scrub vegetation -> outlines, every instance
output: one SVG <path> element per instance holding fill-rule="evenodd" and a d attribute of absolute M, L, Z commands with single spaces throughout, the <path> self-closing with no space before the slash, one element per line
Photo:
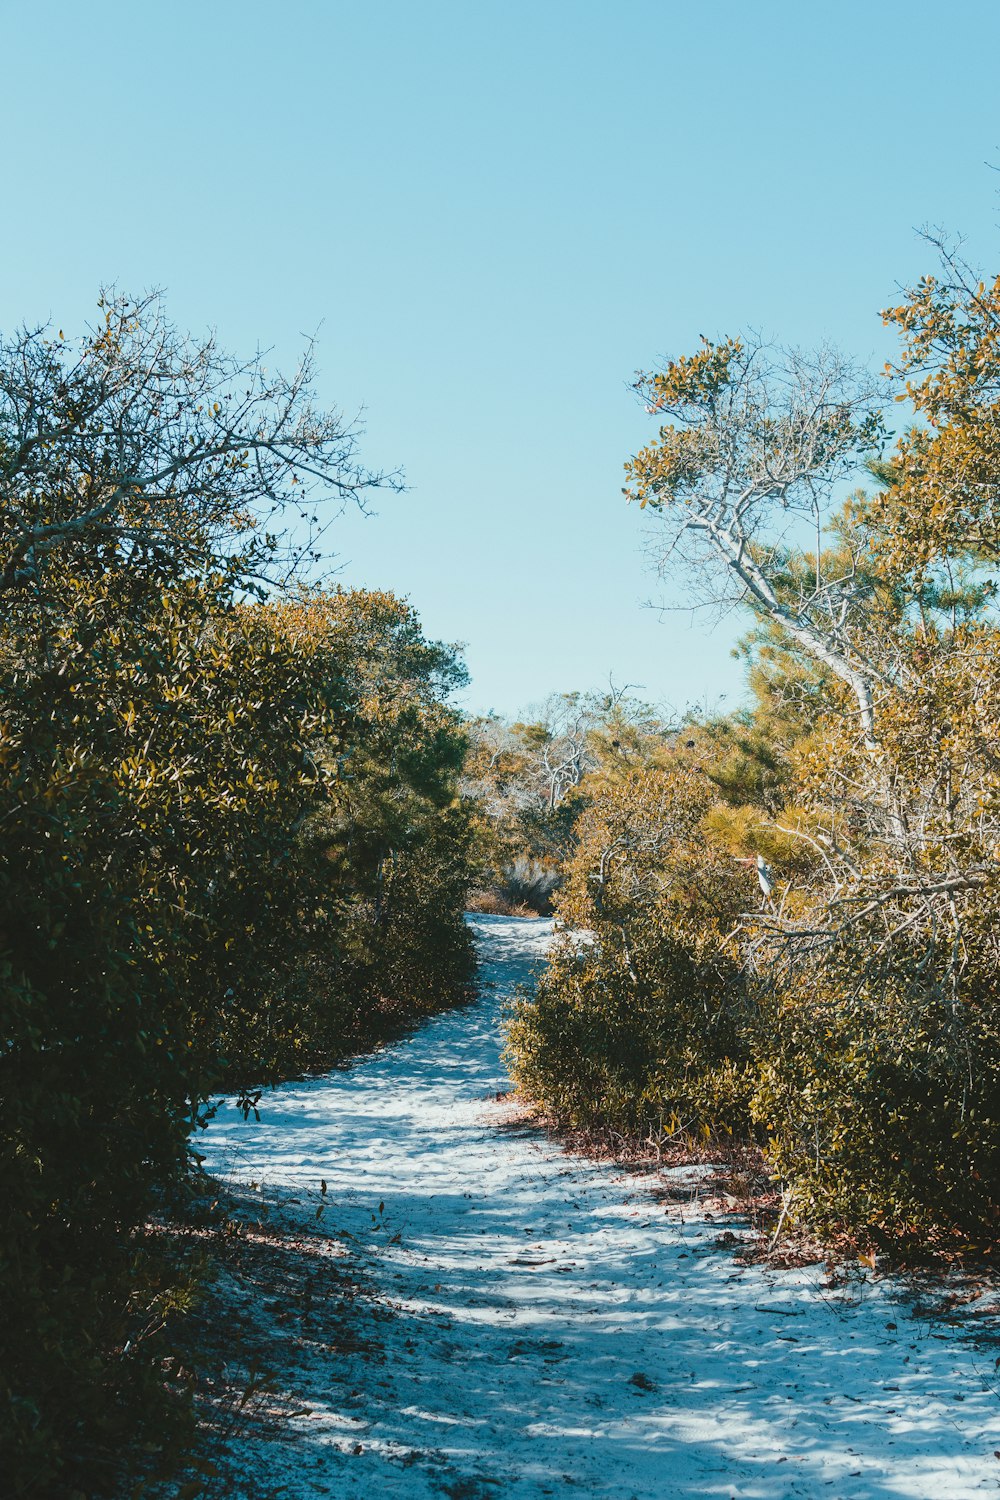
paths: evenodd
<path fill-rule="evenodd" d="M 875 385 L 826 350 L 811 358 L 737 338 L 711 343 L 635 381 L 658 432 L 628 464 L 628 497 L 645 510 L 660 568 L 696 600 L 749 609 L 754 623 L 740 647 L 749 668 L 749 707 L 638 733 L 626 760 L 591 729 L 585 773 L 575 785 L 555 901 L 563 935 L 536 994 L 516 1006 L 509 1032 L 510 1062 L 521 1091 L 571 1127 L 605 1128 L 637 1140 L 755 1143 L 782 1187 L 785 1224 L 851 1237 L 862 1250 L 919 1256 L 942 1244 L 993 1254 L 1000 1222 L 1000 863 L 1000 702 L 994 574 L 1000 553 L 1000 290 L 945 253 L 942 266 L 883 316 L 900 334 L 899 362 Z M 893 395 L 912 424 L 893 442 L 885 432 Z"/>
<path fill-rule="evenodd" d="M 454 650 L 425 640 L 412 609 L 389 594 L 308 587 L 299 580 L 331 511 L 395 480 L 361 468 L 352 429 L 311 405 L 309 360 L 287 381 L 178 336 L 156 300 L 105 302 L 99 324 L 78 347 L 46 330 L 25 330 L 0 347 L 0 1037 L 0 1194 L 4 1205 L 0 1235 L 0 1434 L 5 1494 L 18 1497 L 102 1490 L 115 1482 L 118 1445 L 158 1444 L 184 1412 L 187 1377 L 170 1358 L 170 1319 L 196 1295 L 197 1273 L 152 1225 L 183 1206 L 198 1169 L 197 1142 L 213 1090 L 241 1090 L 249 1112 L 266 1084 L 341 1057 L 466 994 L 472 966 L 464 913 L 469 824 L 456 792 L 466 736 L 447 695 L 464 677 Z"/>
<path fill-rule="evenodd" d="M 633 687 L 556 695 L 517 721 L 463 717 L 451 700 L 466 674 L 457 648 L 427 640 L 410 605 L 391 594 L 316 583 L 324 533 L 338 511 L 400 481 L 362 466 L 353 425 L 312 401 L 312 351 L 288 379 L 177 333 L 157 300 L 103 299 L 97 327 L 75 344 L 53 329 L 25 329 L 0 342 L 0 1278 L 0 1442 L 6 1492 L 17 1499 L 114 1493 L 136 1456 L 187 1451 L 196 1371 L 172 1333 L 205 1277 L 190 1224 L 202 1185 L 198 1142 L 223 1088 L 252 1116 L 271 1085 L 335 1063 L 470 995 L 474 960 L 463 912 L 556 915 L 556 935 L 537 987 L 510 1007 L 506 1054 L 518 1090 L 562 1125 L 663 1149 L 682 1142 L 761 1155 L 781 1193 L 781 1224 L 901 1260 L 943 1250 L 991 1256 L 1000 1223 L 1000 641 L 994 577 L 1000 558 L 1000 292 L 942 249 L 942 265 L 883 315 L 899 331 L 899 361 L 874 382 L 826 349 L 811 357 L 742 338 L 707 341 L 634 382 L 657 430 L 627 465 L 627 495 L 644 514 L 659 571 L 691 601 L 744 611 L 748 699 L 736 713 L 673 715 L 646 705 Z"/>

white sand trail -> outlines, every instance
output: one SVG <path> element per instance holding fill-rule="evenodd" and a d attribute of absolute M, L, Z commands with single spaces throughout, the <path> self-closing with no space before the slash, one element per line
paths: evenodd
<path fill-rule="evenodd" d="M 494 1095 L 507 1086 L 499 1056 L 498 1005 L 517 983 L 527 982 L 550 937 L 548 923 L 480 916 L 472 920 L 483 953 L 482 996 L 474 1006 L 433 1019 L 413 1035 L 341 1072 L 283 1087 L 262 1100 L 260 1123 L 224 1106 L 203 1139 L 207 1169 L 228 1180 L 261 1184 L 267 1200 L 313 1224 L 321 1200 L 329 1234 L 343 1237 L 377 1295 L 352 1304 L 362 1347 L 348 1353 L 302 1339 L 273 1361 L 310 1414 L 292 1419 L 284 1434 L 236 1447 L 241 1496 L 276 1492 L 289 1500 L 415 1500 L 582 1495 L 634 1500 L 705 1497 L 954 1500 L 1000 1492 L 1000 1410 L 991 1355 L 977 1350 L 961 1327 L 911 1317 L 885 1286 L 868 1287 L 859 1305 L 837 1303 L 821 1286 L 822 1268 L 780 1273 L 739 1266 L 717 1242 L 720 1224 L 666 1214 L 649 1193 L 649 1180 L 567 1155 L 536 1130 L 505 1128 Z"/>

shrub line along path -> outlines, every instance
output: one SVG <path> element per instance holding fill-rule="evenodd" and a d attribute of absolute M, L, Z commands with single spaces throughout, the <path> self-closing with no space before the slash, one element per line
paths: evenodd
<path fill-rule="evenodd" d="M 941 1500 L 1000 1493 L 1000 1403 L 992 1355 L 971 1341 L 968 1326 L 913 1316 L 885 1284 L 864 1285 L 845 1301 L 825 1287 L 823 1266 L 782 1272 L 740 1265 L 719 1241 L 722 1225 L 697 1209 L 666 1212 L 645 1178 L 566 1154 L 540 1131 L 511 1121 L 498 1097 L 506 1088 L 497 1016 L 503 999 L 529 980 L 551 937 L 549 922 L 479 916 L 471 919 L 481 950 L 481 996 L 472 1007 L 435 1017 L 414 1034 L 343 1071 L 286 1085 L 263 1099 L 259 1123 L 225 1104 L 203 1138 L 207 1170 L 245 1192 L 251 1189 L 285 1227 L 323 1231 L 312 1243 L 361 1288 L 338 1306 L 314 1306 L 296 1322 L 260 1301 L 233 1314 L 266 1321 L 269 1366 L 299 1415 L 248 1430 L 229 1445 L 233 1497 L 490 1500 L 576 1494 L 626 1500 L 906 1497 Z"/>

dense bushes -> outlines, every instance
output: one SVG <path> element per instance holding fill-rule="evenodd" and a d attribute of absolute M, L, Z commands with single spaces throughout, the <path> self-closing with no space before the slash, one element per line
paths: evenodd
<path fill-rule="evenodd" d="M 228 605 L 189 590 L 116 632 L 113 671 L 95 649 L 80 650 L 79 622 L 65 618 L 48 634 L 46 671 L 34 674 L 19 655 L 3 681 L 5 841 L 0 880 L 5 987 L 4 1122 L 0 1183 L 6 1206 L 0 1270 L 11 1300 L 2 1370 L 25 1458 L 18 1485 L 29 1494 L 114 1416 L 122 1346 L 134 1329 L 125 1309 L 147 1283 L 131 1231 L 187 1169 L 187 1140 L 201 1100 L 221 1082 L 248 1086 L 345 1053 L 406 1020 L 461 996 L 471 961 L 463 923 L 466 823 L 452 803 L 463 741 L 455 716 L 435 698 L 434 673 L 448 655 L 428 646 L 422 683 L 409 660 L 391 667 L 391 636 L 407 632 L 411 658 L 419 637 L 410 611 L 383 596 L 322 595 L 292 606 Z M 376 608 L 385 640 L 381 700 L 352 659 L 352 620 Z"/>
<path fill-rule="evenodd" d="M 535 998 L 518 1006 L 509 1032 L 513 1067 L 522 1089 L 566 1120 L 638 1134 L 662 1129 L 662 1119 L 757 1141 L 783 1187 L 787 1220 L 911 1251 L 944 1234 L 995 1249 L 1000 1218 L 1000 865 L 996 587 L 987 570 L 1000 555 L 996 515 L 1000 370 L 1000 280 L 988 287 L 952 260 L 886 317 L 903 329 L 907 395 L 928 423 L 904 435 L 889 458 L 871 455 L 883 429 L 871 390 L 827 350 L 813 361 L 728 339 L 639 379 L 638 390 L 665 425 L 629 466 L 632 494 L 668 526 L 662 554 L 693 566 L 703 592 L 750 602 L 757 624 L 743 647 L 751 665 L 752 709 L 677 733 L 671 753 L 647 746 L 644 771 L 616 778 L 592 769 L 576 791 L 575 838 L 557 911 L 567 931 Z M 865 456 L 879 489 L 841 501 L 836 488 Z M 790 545 L 789 516 L 820 537 L 815 553 Z"/>
<path fill-rule="evenodd" d="M 926 904 L 930 880 L 913 868 L 903 889 L 892 867 L 879 871 L 887 837 L 881 812 L 849 800 L 846 784 L 858 776 L 855 760 L 833 735 L 829 759 L 814 734 L 787 753 L 798 774 L 783 787 L 803 800 L 781 808 L 773 775 L 765 778 L 770 813 L 760 803 L 762 780 L 751 772 L 755 737 L 738 725 L 686 729 L 647 769 L 613 781 L 592 778 L 556 907 L 563 932 L 534 996 L 515 1005 L 507 1038 L 512 1071 L 520 1090 L 565 1123 L 660 1143 L 668 1135 L 753 1142 L 762 1147 L 785 1190 L 789 1219 L 829 1233 L 849 1229 L 864 1243 L 913 1250 L 943 1231 L 988 1244 L 1000 1221 L 1000 1033 L 992 873 L 958 877 L 947 898 L 962 927 L 961 945 Z M 896 774 L 896 806 L 924 813 L 922 855 L 933 869 L 943 855 L 930 846 L 928 804 Z M 842 793 L 832 810 L 824 807 L 815 777 L 821 759 Z M 759 889 L 752 850 L 766 850 L 771 899 Z M 985 854 L 965 833 L 971 864 L 985 870 Z M 836 859 L 841 879 L 831 892 L 829 880 Z M 952 784 L 951 817 L 962 815 Z"/>
<path fill-rule="evenodd" d="M 451 650 L 424 640 L 413 611 L 389 594 L 337 591 L 263 608 L 273 629 L 326 673 L 342 697 L 342 710 L 295 753 L 307 758 L 319 793 L 296 816 L 294 838 L 285 844 L 280 890 L 262 869 L 261 901 L 268 914 L 269 957 L 242 986 L 240 1003 L 228 1009 L 218 1047 L 228 1078 L 268 1079 L 328 1060 L 462 994 L 471 970 L 471 948 L 462 917 L 468 878 L 469 822 L 455 794 L 466 745 L 458 715 L 443 699 L 462 673 Z"/>
<path fill-rule="evenodd" d="M 532 999 L 516 1003 L 508 1030 L 513 1077 L 527 1096 L 541 1102 L 560 1120 L 576 1127 L 609 1127 L 622 1136 L 660 1140 L 669 1134 L 698 1134 L 720 1124 L 745 1123 L 747 1087 L 733 1056 L 740 1048 L 724 1046 L 724 1036 L 736 1032 L 738 994 L 729 967 L 713 950 L 691 944 L 647 923 L 639 949 L 601 927 L 597 942 L 563 942 L 551 960 Z"/>
<path fill-rule="evenodd" d="M 645 769 L 595 783 L 590 804 L 578 820 L 578 848 L 569 864 L 557 911 L 568 930 L 539 985 L 537 997 L 518 1005 L 510 1026 L 509 1052 L 518 1086 L 575 1125 L 606 1124 L 624 1134 L 662 1134 L 668 1121 L 674 1130 L 713 1127 L 732 1109 L 747 1041 L 738 966 L 726 937 L 747 897 L 748 883 L 741 867 L 720 858 L 704 834 L 704 821 L 718 797 L 703 770 L 681 749 Z"/>
<path fill-rule="evenodd" d="M 235 370 L 209 345 L 194 350 L 164 325 L 155 307 L 119 303 L 72 358 L 61 343 L 26 333 L 0 352 L 0 828 L 0 1192 L 5 1206 L 0 1241 L 0 1451 L 6 1492 L 19 1497 L 101 1489 L 113 1478 L 115 1447 L 165 1418 L 161 1330 L 188 1277 L 143 1225 L 183 1193 L 191 1165 L 189 1137 L 213 1088 L 253 1086 L 338 1055 L 464 993 L 471 958 L 462 917 L 468 823 L 456 798 L 465 735 L 445 696 L 462 672 L 451 651 L 424 641 L 412 610 L 389 595 L 264 588 L 269 565 L 286 576 L 279 538 L 258 524 L 320 475 L 340 494 L 364 483 L 343 427 L 309 408 L 304 380 L 264 388 L 260 371 Z"/>
<path fill-rule="evenodd" d="M 924 973 L 907 985 L 901 964 L 880 980 L 870 972 L 869 955 L 854 937 L 812 965 L 797 969 L 795 987 L 762 997 L 753 1112 L 762 1129 L 772 1165 L 791 1189 L 796 1215 L 827 1231 L 852 1225 L 873 1245 L 917 1248 L 938 1230 L 955 1231 L 976 1241 L 993 1239 L 1000 1217 L 997 1200 L 1000 1180 L 1000 1011 L 993 983 L 947 1002 Z"/>

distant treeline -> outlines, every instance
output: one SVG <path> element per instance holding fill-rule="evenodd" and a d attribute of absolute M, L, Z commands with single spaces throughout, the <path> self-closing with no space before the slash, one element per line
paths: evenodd
<path fill-rule="evenodd" d="M 253 1099 L 266 1083 L 344 1055 L 467 993 L 472 961 L 463 917 L 470 831 L 457 790 L 466 737 L 447 694 L 464 676 L 453 650 L 426 641 L 410 608 L 388 594 L 308 588 L 296 582 L 330 502 L 349 503 L 386 479 L 358 468 L 351 429 L 310 405 L 308 367 L 284 381 L 177 336 L 155 302 L 112 301 L 82 346 L 30 329 L 0 345 L 0 1197 L 0 1468 L 5 1496 L 104 1492 L 115 1483 L 121 1447 L 167 1442 L 170 1417 L 185 1406 L 165 1364 L 171 1310 L 185 1301 L 185 1274 L 149 1221 L 183 1203 L 208 1095 L 223 1086 Z"/>

